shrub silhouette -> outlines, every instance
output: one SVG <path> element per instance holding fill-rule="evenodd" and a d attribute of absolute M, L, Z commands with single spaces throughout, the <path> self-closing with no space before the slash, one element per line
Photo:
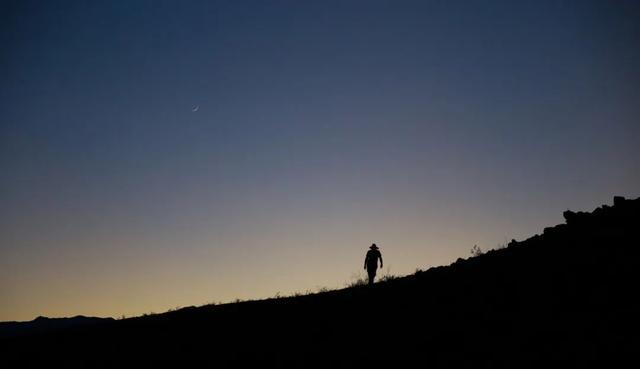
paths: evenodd
<path fill-rule="evenodd" d="M 484 254 L 484 253 L 481 248 L 476 245 L 474 245 L 471 250 L 470 252 L 473 257 L 476 257 L 481 255 Z"/>

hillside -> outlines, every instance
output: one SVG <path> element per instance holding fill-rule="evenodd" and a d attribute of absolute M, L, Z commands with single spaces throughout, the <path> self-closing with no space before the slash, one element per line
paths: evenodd
<path fill-rule="evenodd" d="M 640 346 L 638 318 L 639 308 L 636 285 L 639 280 L 640 199 L 632 200 L 616 197 L 613 206 L 603 206 L 590 213 L 566 211 L 566 223 L 545 229 L 543 233 L 519 242 L 513 241 L 505 248 L 387 282 L 305 296 L 191 308 L 155 315 L 0 338 L 0 355 L 13 367 L 227 367 L 298 368 L 409 367 L 536 368 L 557 365 L 565 367 L 609 367 L 623 365 L 633 367 Z"/>

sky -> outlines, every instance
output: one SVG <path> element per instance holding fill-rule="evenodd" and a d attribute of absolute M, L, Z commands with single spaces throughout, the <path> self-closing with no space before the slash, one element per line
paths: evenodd
<path fill-rule="evenodd" d="M 186 306 L 342 287 L 364 275 L 363 260 L 370 243 L 378 243 L 385 262 L 382 274 L 402 275 L 468 257 L 474 244 L 485 250 L 541 233 L 544 227 L 561 223 L 564 209 L 590 211 L 617 196 L 640 197 L 640 2 L 630 0 L 440 1 L 7 1 L 0 5 L 0 320 L 30 320 L 38 316 L 132 316 Z"/>

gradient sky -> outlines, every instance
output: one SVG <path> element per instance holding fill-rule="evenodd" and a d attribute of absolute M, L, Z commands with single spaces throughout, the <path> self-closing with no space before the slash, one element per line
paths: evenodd
<path fill-rule="evenodd" d="M 404 274 L 468 257 L 474 243 L 486 250 L 513 238 L 524 239 L 560 222 L 563 210 L 591 210 L 617 196 L 640 197 L 640 2 L 636 1 L 257 1 L 12 1 L 0 4 L 0 320 L 29 320 L 39 316 L 130 316 L 184 306 L 340 287 L 362 274 L 363 259 L 368 246 L 376 241 L 385 257 L 385 272 Z"/>

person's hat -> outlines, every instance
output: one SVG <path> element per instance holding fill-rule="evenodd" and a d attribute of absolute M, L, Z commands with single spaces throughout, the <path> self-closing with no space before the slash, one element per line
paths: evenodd
<path fill-rule="evenodd" d="M 370 248 L 371 249 L 378 249 L 377 245 L 375 243 L 371 245 Z"/>

